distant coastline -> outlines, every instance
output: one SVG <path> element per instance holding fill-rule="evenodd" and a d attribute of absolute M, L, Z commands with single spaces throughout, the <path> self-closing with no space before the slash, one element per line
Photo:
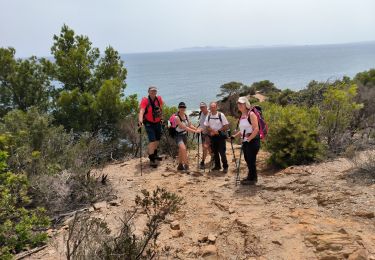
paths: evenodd
<path fill-rule="evenodd" d="M 348 42 L 340 43 L 332 43 L 302 44 L 282 44 L 260 45 L 234 46 L 213 46 L 209 45 L 205 46 L 191 46 L 179 48 L 168 50 L 162 50 L 133 52 L 121 52 L 121 55 L 145 54 L 160 53 L 190 52 L 209 51 L 234 50 L 257 49 L 267 49 L 278 48 L 301 47 L 311 47 L 334 46 L 345 46 L 356 45 L 375 44 L 375 40 L 371 40 L 369 41 Z"/>
<path fill-rule="evenodd" d="M 231 47 L 227 46 L 197 46 L 180 48 L 172 50 L 174 52 L 184 52 L 205 51 L 209 51 L 230 50 L 253 49 L 278 48 L 299 47 L 311 47 L 318 46 L 316 47 L 329 46 L 355 45 L 368 44 L 374 44 L 375 40 L 371 41 L 362 41 L 356 42 L 336 43 L 332 43 L 310 44 L 280 44 L 264 45 L 260 45 L 238 46 Z"/>

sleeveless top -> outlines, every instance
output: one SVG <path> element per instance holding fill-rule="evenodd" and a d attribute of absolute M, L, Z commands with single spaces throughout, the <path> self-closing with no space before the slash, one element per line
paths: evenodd
<path fill-rule="evenodd" d="M 186 126 L 188 126 L 188 122 L 189 122 L 187 119 L 187 115 L 185 115 L 186 117 L 184 121 L 181 116 L 180 118 L 177 114 L 176 117 L 178 117 L 180 119 L 181 123 L 185 125 Z M 186 132 L 186 130 L 181 128 L 177 125 L 176 130 L 178 134 L 185 134 Z"/>
<path fill-rule="evenodd" d="M 241 138 L 243 138 L 243 133 L 245 130 L 245 139 L 244 137 L 243 142 L 247 142 L 249 141 L 246 136 L 247 136 L 253 132 L 253 129 L 251 124 L 249 123 L 248 118 L 251 115 L 249 114 L 248 114 L 244 116 L 241 116 L 239 124 L 239 128 L 241 133 Z"/>

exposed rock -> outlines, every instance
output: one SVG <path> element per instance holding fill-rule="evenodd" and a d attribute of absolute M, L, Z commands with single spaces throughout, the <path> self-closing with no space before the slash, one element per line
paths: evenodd
<path fill-rule="evenodd" d="M 53 237 L 54 234 L 56 234 L 56 230 L 52 229 L 48 229 L 46 232 L 48 237 L 50 238 Z"/>
<path fill-rule="evenodd" d="M 185 234 L 180 230 L 173 230 L 172 233 L 172 237 L 174 238 L 178 238 L 183 236 Z"/>
<path fill-rule="evenodd" d="M 207 238 L 209 242 L 214 243 L 215 243 L 216 239 L 216 235 L 213 234 L 209 234 Z"/>
<path fill-rule="evenodd" d="M 107 202 L 105 201 L 100 201 L 102 202 L 98 202 L 93 204 L 93 208 L 96 210 L 100 210 L 103 209 L 107 207 Z"/>
<path fill-rule="evenodd" d="M 345 234 L 338 232 L 315 232 L 305 237 L 305 240 L 311 243 L 315 248 L 316 253 L 320 259 L 345 259 L 351 254 L 356 251 L 360 249 L 359 245 L 356 241 L 358 238 L 350 236 L 349 234 Z"/>
<path fill-rule="evenodd" d="M 201 256 L 203 257 L 212 256 L 216 256 L 217 254 L 217 247 L 214 245 L 207 245 L 203 247 L 202 247 L 200 251 Z"/>
<path fill-rule="evenodd" d="M 357 216 L 365 218 L 369 218 L 370 219 L 375 217 L 375 213 L 374 212 L 362 211 L 358 211 L 360 212 L 355 212 L 354 215 Z"/>
<path fill-rule="evenodd" d="M 120 206 L 121 204 L 121 200 L 117 199 L 117 200 L 110 201 L 109 204 L 111 206 Z"/>
<path fill-rule="evenodd" d="M 273 240 L 272 243 L 275 244 L 280 245 L 281 247 L 282 243 L 281 242 L 277 240 Z"/>
<path fill-rule="evenodd" d="M 200 235 L 198 238 L 198 242 L 203 243 L 207 242 L 208 240 L 208 236 L 206 235 Z"/>
<path fill-rule="evenodd" d="M 176 220 L 170 223 L 170 228 L 173 230 L 180 230 L 180 225 L 178 221 Z"/>
<path fill-rule="evenodd" d="M 366 250 L 365 249 L 362 249 L 358 250 L 353 253 L 349 256 L 348 260 L 366 260 L 368 259 L 368 255 Z"/>
<path fill-rule="evenodd" d="M 235 211 L 233 208 L 229 208 L 228 211 L 231 215 L 232 214 L 236 212 Z"/>

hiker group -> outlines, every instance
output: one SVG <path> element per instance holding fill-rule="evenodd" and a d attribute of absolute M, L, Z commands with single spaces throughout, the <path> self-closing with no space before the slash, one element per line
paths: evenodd
<path fill-rule="evenodd" d="M 255 185 L 257 181 L 256 157 L 260 148 L 260 139 L 264 137 L 267 131 L 267 127 L 263 119 L 260 107 L 252 107 L 249 101 L 246 97 L 240 97 L 237 102 L 237 107 L 241 115 L 238 119 L 236 131 L 231 135 L 229 123 L 224 113 L 218 111 L 218 107 L 216 102 L 209 103 L 209 108 L 205 102 L 200 102 L 200 110 L 197 125 L 193 124 L 186 113 L 186 105 L 183 101 L 178 104 L 178 111 L 172 115 L 167 122 L 162 121 L 163 114 L 162 107 L 164 103 L 162 97 L 157 95 L 157 88 L 151 85 L 148 90 L 148 97 L 143 97 L 140 104 L 140 110 L 138 118 L 139 131 L 144 125 L 149 141 L 147 152 L 151 167 L 157 167 L 157 161 L 163 160 L 158 154 L 158 147 L 163 132 L 166 133 L 168 128 L 168 135 L 174 138 L 176 144 L 178 149 L 178 163 L 177 170 L 183 172 L 189 172 L 189 165 L 187 148 L 188 144 L 188 133 L 193 133 L 193 137 L 197 137 L 198 145 L 198 161 L 200 170 L 204 170 L 208 167 L 209 171 L 221 171 L 226 174 L 228 172 L 229 166 L 226 154 L 226 144 L 228 139 L 230 140 L 237 172 L 236 183 L 239 182 L 244 185 Z M 241 157 L 243 153 L 248 169 L 248 176 L 240 181 L 239 177 Z M 233 144 L 233 140 L 240 137 L 241 143 L 240 155 L 238 162 L 236 159 Z M 202 143 L 202 157 L 200 161 L 199 144 Z M 211 159 L 207 166 L 206 161 L 209 154 Z"/>

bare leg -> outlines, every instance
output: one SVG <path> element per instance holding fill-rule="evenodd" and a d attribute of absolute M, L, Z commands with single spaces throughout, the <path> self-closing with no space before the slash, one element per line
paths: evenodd
<path fill-rule="evenodd" d="M 187 152 L 186 147 L 184 143 L 180 143 L 179 146 L 179 163 L 183 164 L 187 164 Z"/>
<path fill-rule="evenodd" d="M 149 155 L 154 153 L 154 152 L 157 148 L 159 144 L 159 141 L 153 141 L 155 142 L 150 142 L 148 146 L 148 153 Z"/>

